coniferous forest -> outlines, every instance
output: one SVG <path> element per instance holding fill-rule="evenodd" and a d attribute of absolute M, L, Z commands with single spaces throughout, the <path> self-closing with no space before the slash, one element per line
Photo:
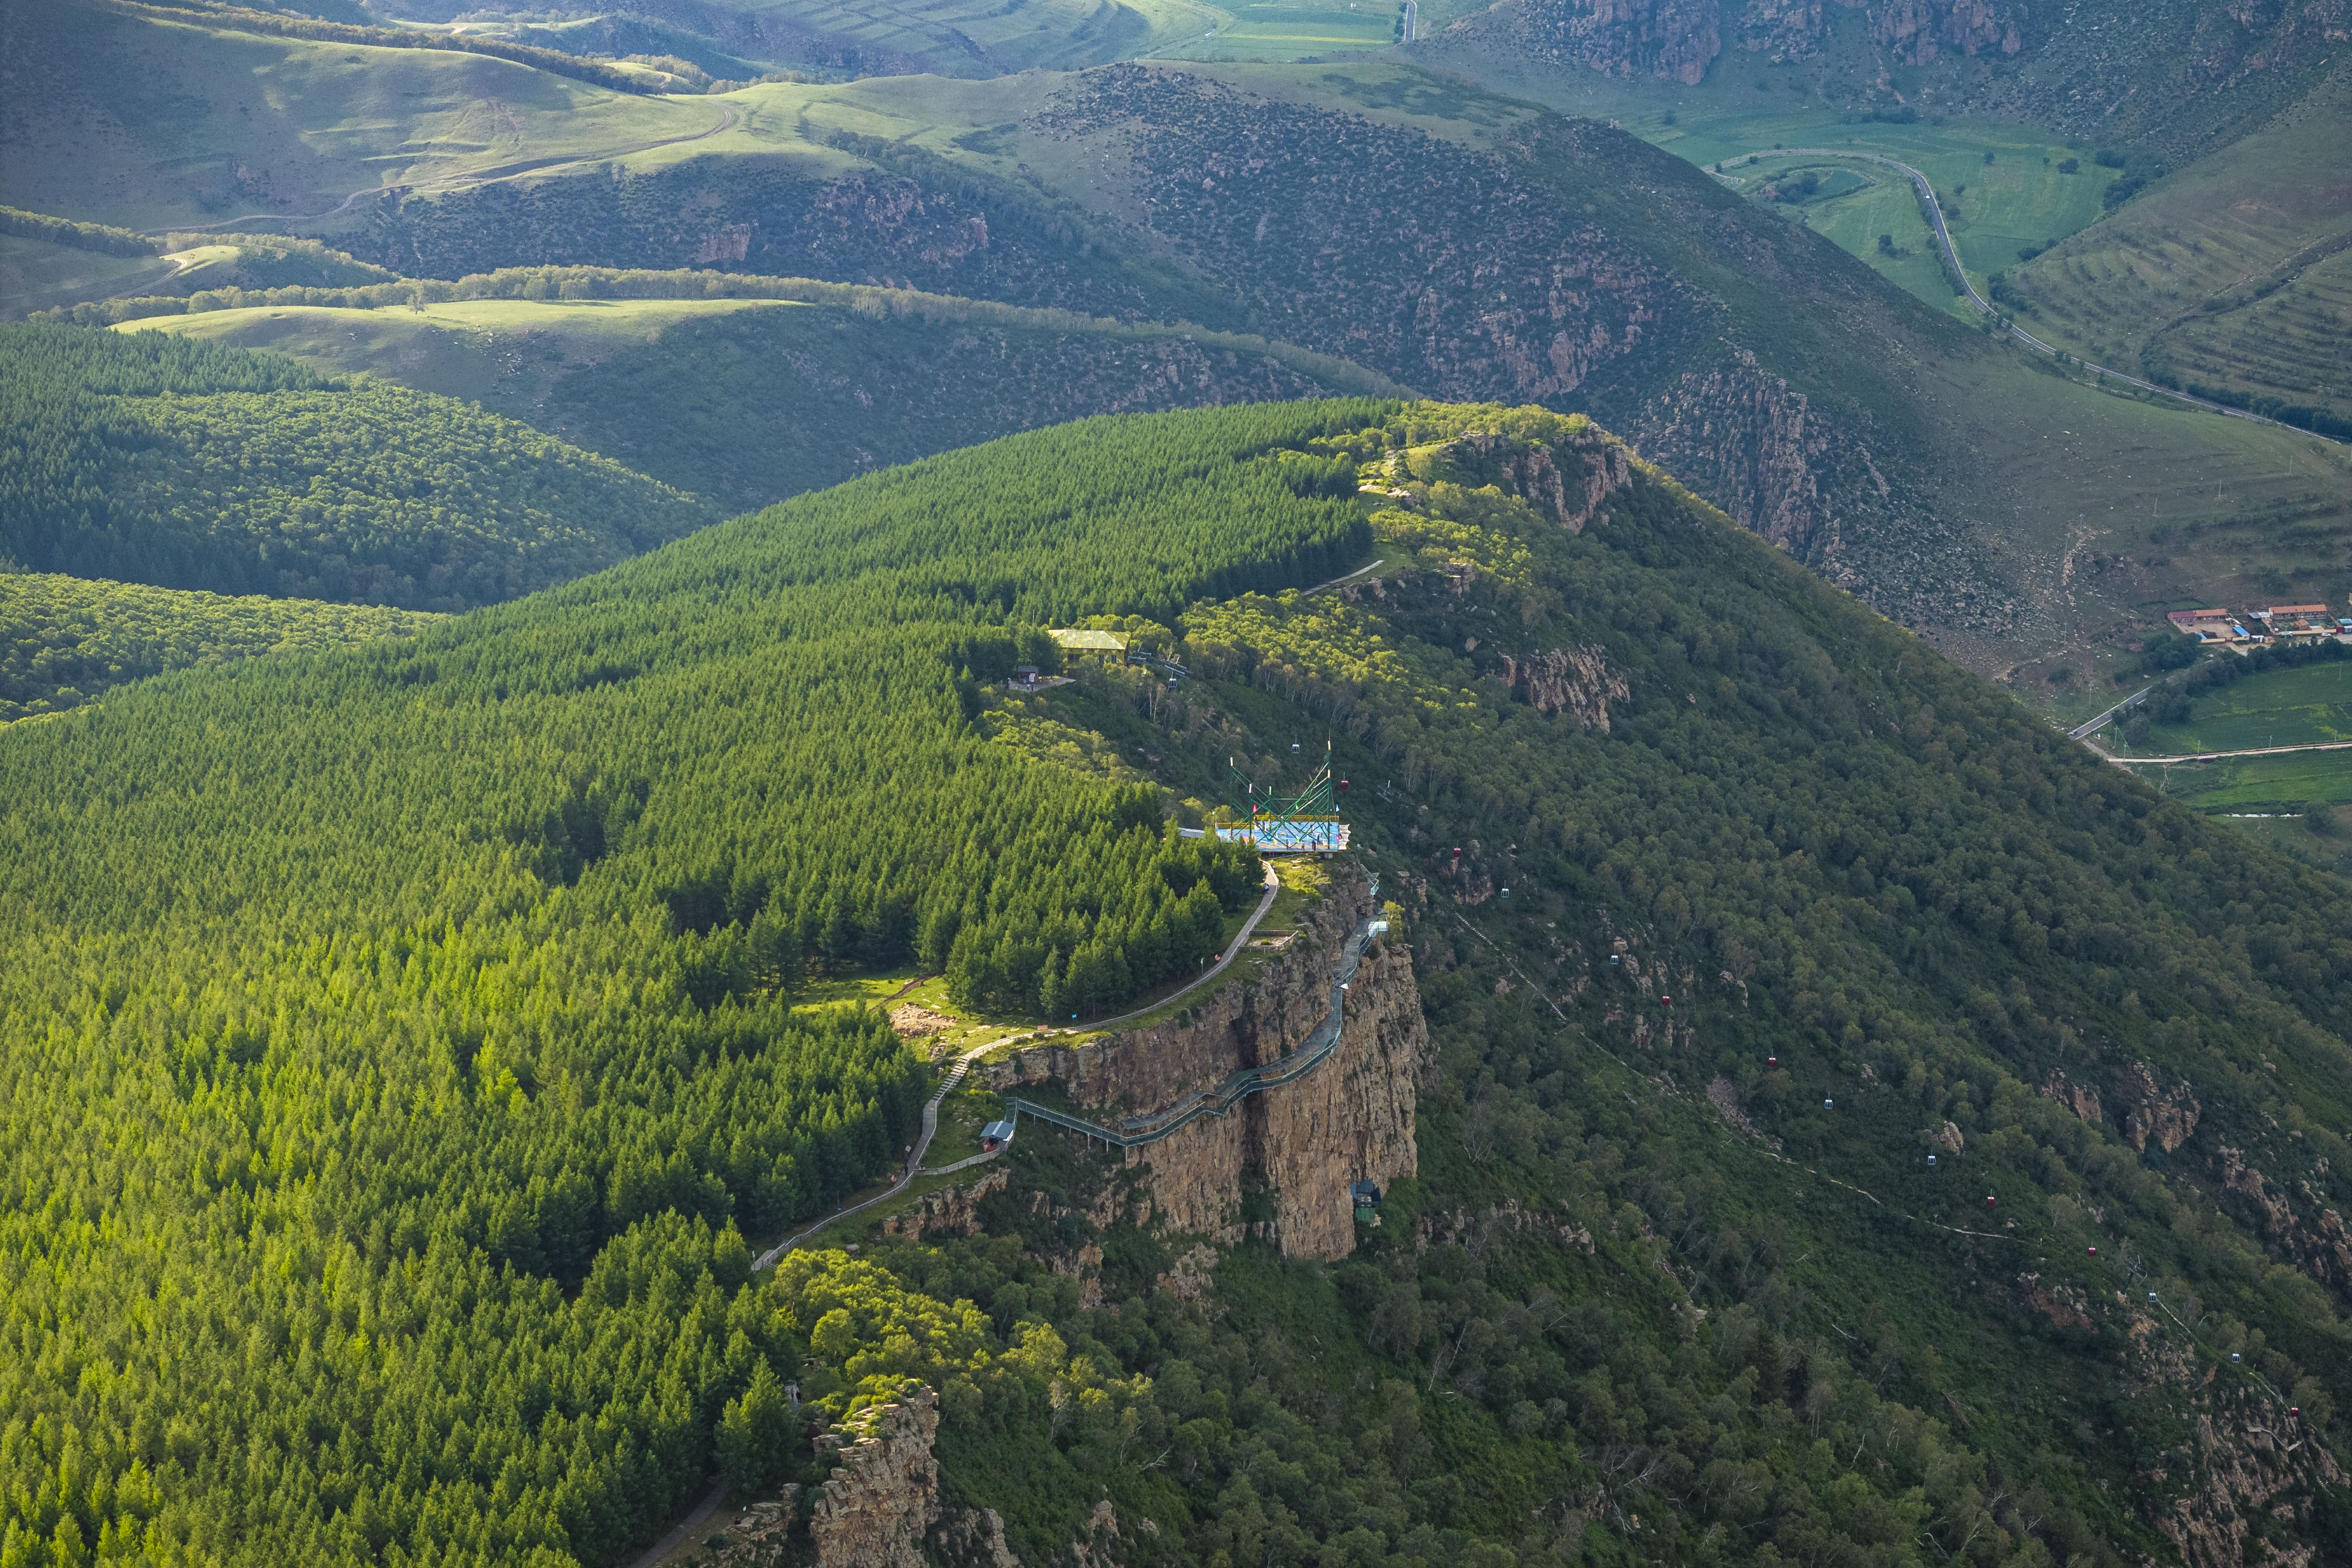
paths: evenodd
<path fill-rule="evenodd" d="M 0 449 L 0 552 L 21 569 L 234 594 L 358 601 L 445 612 L 507 599 L 613 563 L 710 521 L 701 503 L 604 460 L 466 404 L 373 380 L 323 377 L 285 358 L 182 340 L 27 324 L 0 327 L 0 403 L 9 439 Z"/>
<path fill-rule="evenodd" d="M 1114 1502 L 1129 1563 L 2128 1562 L 2175 1515 L 2201 1529 L 2214 1466 L 2259 1462 L 2273 1502 L 2252 1538 L 2289 1552 L 2343 1538 L 2339 1448 L 2352 1301 L 2322 1217 L 2341 1198 L 2352 893 L 2164 802 L 1729 522 L 1584 423 L 1540 412 L 1342 401 L 1082 422 L 896 468 L 710 529 L 597 576 L 386 641 L 180 670 L 0 737 L 5 1296 L 0 1552 L 7 1563 L 625 1563 L 709 1488 L 822 1479 L 782 1385 L 837 1419 L 921 1379 L 940 1393 L 942 1479 L 960 1501 L 997 1510 L 1022 1560 L 1047 1562 Z M 1255 856 L 1175 833 L 1169 801 L 1217 796 L 1229 755 L 1267 770 L 1299 736 L 1328 737 L 1363 789 L 1350 809 L 1419 973 L 1435 1052 L 1423 1092 L 1422 1170 L 1337 1268 L 1233 1249 L 1208 1302 L 1157 1289 L 1181 1243 L 1087 1213 L 1088 1155 L 1024 1134 L 1020 1177 L 975 1239 L 795 1254 L 754 1278 L 757 1249 L 898 1162 L 930 1079 L 877 1012 L 793 1007 L 826 977 L 911 960 L 991 1011 L 1108 1010 L 1201 963 L 1259 883 Z M 1190 685 L 1123 666 L 1074 668 L 1055 721 L 1152 758 L 1153 783 L 1105 781 L 992 737 L 1007 673 L 1058 661 L 1045 628 L 1114 616 L 1188 661 Z M 2050 1087 L 2105 1053 L 2182 1088 L 2240 1164 L 2228 1180 L 2086 1118 Z M 2303 1448 L 2254 1459 L 2210 1439 L 2294 1406 Z M 1615 938 L 1678 994 L 1662 1037 L 1651 989 L 1596 962 Z M 1305 594 L 1381 551 L 1382 591 Z M 1098 1298 L 1051 1260 L 1098 1247 Z M 2142 1291 L 2187 1308 L 2186 1329 L 2132 1308 Z M 2009 1228 L 1969 1224 L 1983 1186 Z"/>

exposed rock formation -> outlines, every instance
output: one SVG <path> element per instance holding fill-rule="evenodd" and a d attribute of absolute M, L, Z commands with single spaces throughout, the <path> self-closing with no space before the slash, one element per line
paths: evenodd
<path fill-rule="evenodd" d="M 861 1424 L 856 1440 L 839 1453 L 840 1463 L 814 1502 L 809 1530 L 821 1568 L 926 1568 L 921 1541 L 941 1515 L 938 1469 L 931 1449 L 940 1421 L 935 1393 L 925 1386 L 893 1404 L 876 1406 L 854 1418 Z"/>
<path fill-rule="evenodd" d="M 1502 8 L 1501 25 L 1519 54 L 1558 63 L 1578 63 L 1620 78 L 1648 76 L 1696 84 L 1722 50 L 1721 7 L 1710 0 L 1519 0 Z M 2023 5 L 2009 0 L 1837 0 L 1844 9 L 1864 8 L 1872 41 L 1905 64 L 1924 65 L 1948 51 L 1971 57 L 1989 52 L 2015 56 L 2024 46 Z M 1811 58 L 1829 35 L 1822 0 L 1748 0 L 1735 16 L 1736 40 L 1743 50 L 1785 59 Z M 1496 23 L 1475 15 L 1465 21 L 1475 33 Z"/>
<path fill-rule="evenodd" d="M 1507 654 L 1502 662 L 1512 694 L 1546 715 L 1568 713 L 1584 727 L 1610 732 L 1608 701 L 1628 699 L 1631 689 L 1623 675 L 1608 665 L 1604 651 L 1597 646 L 1571 650 L 1555 649 L 1521 659 Z"/>
<path fill-rule="evenodd" d="M 1632 481 L 1633 465 L 1624 445 L 1587 423 L 1567 438 L 1548 444 L 1521 442 L 1496 432 L 1468 432 L 1446 445 L 1443 460 L 1425 478 L 1456 467 L 1468 469 L 1476 482 L 1496 482 L 1574 534 L 1601 514 L 1601 502 Z M 1567 476 L 1555 460 L 1555 455 L 1580 459 L 1581 472 L 1574 477 Z"/>
<path fill-rule="evenodd" d="M 1576 61 L 1618 77 L 1654 77 L 1696 85 L 1721 49 L 1718 5 L 1713 0 L 1554 0 L 1550 3 L 1520 5 L 1512 8 L 1511 34 L 1523 48 L 1538 57 Z"/>
<path fill-rule="evenodd" d="M 1970 57 L 1990 51 L 2014 56 L 2023 47 L 2022 5 L 1993 0 L 1877 0 L 1868 6 L 1872 38 L 1907 64 L 1926 64 L 1948 48 Z"/>
<path fill-rule="evenodd" d="M 2243 1151 L 2223 1145 L 2217 1155 L 2218 1175 L 2233 1208 L 2245 1218 L 2255 1219 L 2275 1247 L 2338 1293 L 2352 1294 L 2352 1234 L 2336 1210 L 2327 1207 L 2308 1181 L 2301 1184 L 2305 1203 L 2315 1213 L 2308 1220 L 2299 1212 L 2288 1189 L 2250 1162 Z"/>
<path fill-rule="evenodd" d="M 971 1236 L 982 1228 L 976 1213 L 982 1199 L 1005 1188 L 1010 1179 L 1010 1169 L 1001 1164 L 971 1183 L 944 1188 L 921 1196 L 908 1209 L 884 1219 L 884 1234 L 914 1243 L 928 1236 Z"/>
<path fill-rule="evenodd" d="M 2103 1112 L 2099 1095 L 2091 1088 L 2073 1082 L 2063 1071 L 2053 1073 L 2042 1088 L 2042 1093 L 2064 1105 L 2083 1121 L 2095 1126 L 2103 1124 Z"/>
<path fill-rule="evenodd" d="M 1328 1060 L 1295 1082 L 1246 1097 L 1223 1116 L 1205 1116 L 1157 1143 L 1127 1151 L 1127 1160 L 1147 1176 L 1150 1220 L 1167 1229 L 1237 1243 L 1245 1176 L 1270 1188 L 1276 1212 L 1265 1233 L 1287 1254 L 1336 1260 L 1356 1245 L 1349 1183 L 1368 1178 L 1383 1185 L 1417 1172 L 1414 1084 L 1429 1046 L 1409 956 L 1400 944 L 1369 944 L 1345 999 L 1340 1040 Z M 1022 1051 L 984 1070 L 988 1085 L 1002 1092 L 1051 1081 L 1058 1083 L 1072 1103 L 1105 1120 L 1163 1109 L 1241 1069 L 1272 1062 L 1296 1051 L 1328 1013 L 1329 989 L 1345 939 L 1375 910 L 1367 883 L 1352 866 L 1335 866 L 1334 889 L 1304 922 L 1298 938 L 1255 980 L 1229 986 L 1171 1021 L 1077 1047 L 1046 1046 Z M 1024 1126 L 1023 1136 L 1055 1136 L 1045 1126 Z"/>
<path fill-rule="evenodd" d="M 932 1559 L 951 1568 L 1022 1568 L 1020 1559 L 1011 1551 L 1005 1538 L 1003 1518 L 992 1509 L 953 1509 L 933 1532 L 929 1543 Z"/>
<path fill-rule="evenodd" d="M 2117 1095 L 2129 1105 L 2123 1117 L 2124 1134 L 2136 1149 L 2144 1153 L 2150 1140 L 2168 1155 L 2177 1151 L 2194 1133 L 2201 1109 L 2187 1083 L 2178 1083 L 2170 1091 L 2160 1091 L 2150 1069 L 2144 1061 L 2135 1061 L 2118 1076 Z"/>

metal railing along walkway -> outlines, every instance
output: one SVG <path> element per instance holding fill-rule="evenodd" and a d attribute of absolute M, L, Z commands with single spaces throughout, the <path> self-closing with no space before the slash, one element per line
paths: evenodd
<path fill-rule="evenodd" d="M 1247 1095 L 1297 1081 L 1311 1071 L 1334 1052 L 1342 1030 L 1345 991 L 1357 972 L 1365 946 L 1389 928 L 1386 920 L 1369 918 L 1347 942 L 1331 986 L 1329 1011 L 1298 1051 L 1276 1061 L 1238 1071 L 1212 1090 L 1195 1091 L 1164 1111 L 1124 1118 L 1112 1128 L 1029 1100 L 1007 1097 L 1014 1122 L 1024 1114 L 1120 1149 L 1159 1142 L 1204 1115 L 1223 1115 Z"/>

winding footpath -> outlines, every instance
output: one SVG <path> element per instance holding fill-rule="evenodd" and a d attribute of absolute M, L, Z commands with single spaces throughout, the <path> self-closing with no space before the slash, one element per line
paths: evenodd
<path fill-rule="evenodd" d="M 2328 441 L 2333 439 L 2244 410 L 2209 401 L 2072 356 L 2032 334 L 2006 317 L 1975 288 L 1961 263 L 1928 176 L 1911 165 L 1884 155 L 1850 150 L 1813 148 L 1777 148 L 1748 155 L 1755 157 L 1828 157 L 1871 162 L 1896 169 L 1910 178 L 1928 214 L 1950 272 L 1961 284 L 1968 298 L 1983 315 L 2003 326 L 2009 336 L 2035 350 L 2056 359 L 2070 359 L 2085 370 L 2108 379 L 2209 412 Z M 1738 188 L 1745 183 L 1742 178 L 1717 173 L 1716 177 Z"/>
<path fill-rule="evenodd" d="M 1270 908 L 1281 886 L 1270 862 L 1264 865 L 1264 893 L 1257 906 L 1213 967 L 1177 990 L 1129 1012 L 1085 1025 L 1088 1032 L 1118 1027 L 1157 1012 L 1216 978 L 1236 959 Z"/>
<path fill-rule="evenodd" d="M 755 1273 L 771 1268 L 788 1252 L 833 1224 L 881 1204 L 903 1193 L 922 1171 L 922 1161 L 936 1134 L 940 1111 L 944 1100 L 964 1080 L 972 1061 L 1000 1042 L 992 1041 L 969 1050 L 960 1057 L 923 1110 L 919 1134 L 898 1179 L 880 1194 L 821 1219 L 761 1255 L 752 1267 Z M 965 1160 L 949 1168 L 959 1169 L 978 1160 Z"/>

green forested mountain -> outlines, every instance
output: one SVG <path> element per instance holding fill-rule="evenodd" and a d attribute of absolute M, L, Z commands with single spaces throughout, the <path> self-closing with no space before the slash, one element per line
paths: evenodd
<path fill-rule="evenodd" d="M 0 453 L 0 549 L 25 569 L 236 593 L 363 601 L 441 611 L 495 601 L 605 566 L 709 521 L 703 504 L 614 464 L 471 406 L 380 382 L 325 377 L 288 359 L 186 340 L 30 323 L 0 328 L 0 418 L 8 433 Z"/>
<path fill-rule="evenodd" d="M 717 528 L 587 580 L 385 643 L 176 673 L 0 738 L 0 1059 L 5 1290 L 0 1546 L 16 1561 L 625 1561 L 717 1474 L 761 1486 L 808 1459 L 778 1393 L 789 1376 L 835 1417 L 918 1375 L 941 1389 L 945 1479 L 1043 1563 L 1114 1500 L 1129 1563 L 2127 1562 L 2294 1554 L 2340 1538 L 2349 1272 L 2340 1250 L 2352 892 L 2165 803 L 1730 523 L 1590 426 L 1545 413 L 1353 402 L 1088 421 L 888 471 Z M 922 1073 L 871 1013 L 790 1010 L 802 974 L 912 954 L 1017 1017 L 1048 977 L 1095 975 L 1098 1008 L 1197 961 L 1255 868 L 1162 831 L 1160 789 L 1101 784 L 984 737 L 992 677 L 1050 655 L 1039 628 L 1097 613 L 1158 622 L 1200 676 L 1183 688 L 1111 669 L 1053 695 L 1179 795 L 1216 795 L 1225 764 L 1328 733 L 1354 779 L 1357 841 L 1402 908 L 1438 1051 L 1422 1095 L 1422 1171 L 1339 1269 L 1233 1251 L 1201 1305 L 1153 1289 L 1171 1240 L 1086 1214 L 1087 1161 L 1032 1137 L 987 1239 L 803 1257 L 753 1281 L 750 1248 L 896 1159 L 920 1099 Z M 1381 591 L 1299 596 L 1381 549 Z M 1098 1245 L 1105 1307 L 1053 1262 Z"/>
<path fill-rule="evenodd" d="M 73 708 L 123 683 L 172 670 L 270 653 L 315 652 L 350 643 L 412 634 L 438 617 L 402 610 L 258 597 L 230 599 L 205 593 L 51 575 L 0 573 L 0 723 Z"/>

